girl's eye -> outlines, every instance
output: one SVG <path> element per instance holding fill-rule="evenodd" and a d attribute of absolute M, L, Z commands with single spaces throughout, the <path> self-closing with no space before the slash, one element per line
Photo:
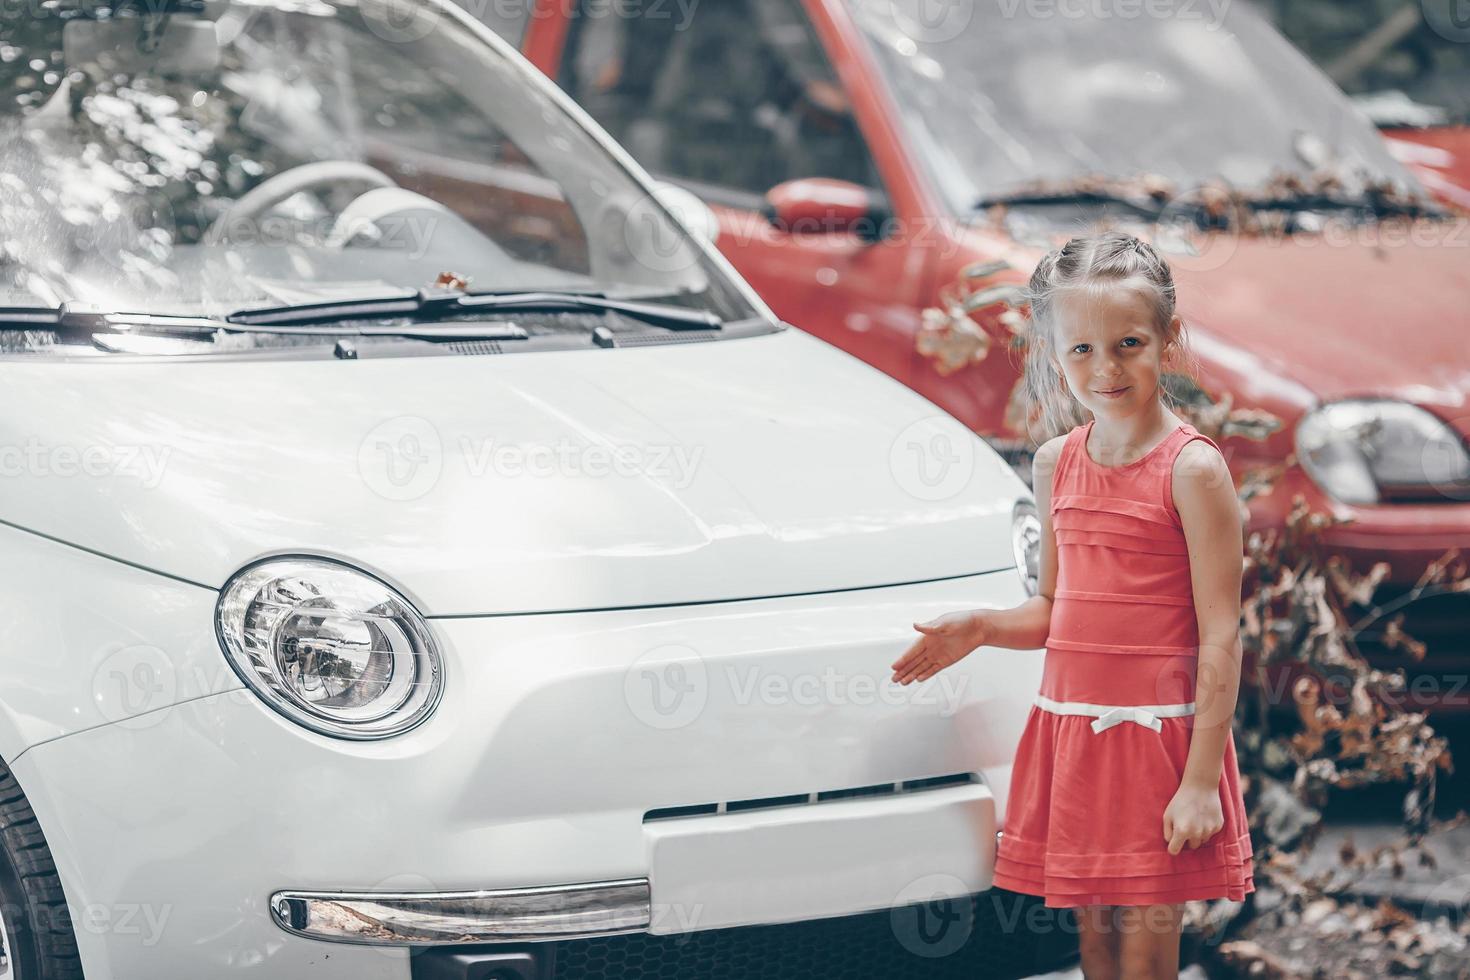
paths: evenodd
<path fill-rule="evenodd" d="M 1137 338 L 1133 337 L 1129 337 L 1124 339 L 1123 343 L 1126 344 L 1130 341 L 1133 341 L 1135 344 L 1139 342 Z"/>
<path fill-rule="evenodd" d="M 1083 348 L 1089 346 L 1085 344 L 1078 344 L 1072 349 L 1074 353 L 1079 351 Z"/>

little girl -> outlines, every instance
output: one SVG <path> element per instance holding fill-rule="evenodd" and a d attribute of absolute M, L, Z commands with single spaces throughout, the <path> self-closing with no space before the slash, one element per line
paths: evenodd
<path fill-rule="evenodd" d="M 1033 328 L 1027 352 L 1025 387 L 1050 431 L 1067 431 L 1040 446 L 1034 458 L 1034 489 L 1042 528 L 1038 594 L 1012 609 L 953 612 L 914 627 L 922 634 L 893 666 L 896 683 L 922 682 L 982 646 L 1045 649 L 1042 683 L 1017 748 L 995 864 L 995 886 L 1044 898 L 1046 907 L 1076 909 L 1083 972 L 1088 979 L 1177 977 L 1182 902 L 1216 898 L 1242 899 L 1253 890 L 1251 845 L 1231 730 L 1239 683 L 1242 526 L 1233 482 L 1218 446 L 1165 407 L 1160 376 L 1184 350 L 1171 270 L 1152 246 L 1130 235 L 1112 232 L 1073 239 L 1040 262 L 1029 283 Z"/>

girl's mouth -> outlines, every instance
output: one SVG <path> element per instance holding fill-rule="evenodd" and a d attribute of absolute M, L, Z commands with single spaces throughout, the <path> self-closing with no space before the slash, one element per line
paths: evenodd
<path fill-rule="evenodd" d="M 1110 390 L 1098 391 L 1097 393 L 1110 398 L 1115 398 L 1119 397 L 1124 393 L 1129 390 L 1131 386 L 1126 386 Z"/>

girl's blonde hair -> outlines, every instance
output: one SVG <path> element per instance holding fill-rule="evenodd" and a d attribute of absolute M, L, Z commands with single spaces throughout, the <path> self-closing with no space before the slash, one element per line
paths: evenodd
<path fill-rule="evenodd" d="M 1040 260 L 1030 279 L 1027 292 L 1030 315 L 1023 380 L 1026 425 L 1037 445 L 1088 421 L 1092 414 L 1068 391 L 1052 359 L 1055 354 L 1055 298 L 1060 289 L 1117 284 L 1137 289 L 1152 303 L 1157 331 L 1164 342 L 1174 341 L 1181 356 L 1188 351 L 1182 329 L 1175 335 L 1169 329 L 1175 310 L 1175 287 L 1170 266 L 1149 243 L 1120 230 L 1073 238 Z M 1180 407 L 1174 393 L 1161 383 L 1166 401 L 1174 408 Z M 1041 428 L 1039 439 L 1034 427 Z"/>

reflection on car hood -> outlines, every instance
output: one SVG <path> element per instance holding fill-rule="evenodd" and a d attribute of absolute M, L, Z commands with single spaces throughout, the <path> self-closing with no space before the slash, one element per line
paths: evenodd
<path fill-rule="evenodd" d="M 0 445 L 20 448 L 1 462 L 0 520 L 216 589 L 241 565 L 269 554 L 310 553 L 343 558 L 401 587 L 430 616 L 636 606 L 815 592 L 930 579 L 1012 567 L 1011 508 L 1025 486 L 998 456 L 951 421 L 949 432 L 909 426 L 946 415 L 900 384 L 795 329 L 755 338 L 636 349 L 346 361 L 36 362 L 7 364 Z"/>
<path fill-rule="evenodd" d="M 1383 227 L 1341 230 L 1346 237 L 1381 235 L 1385 244 L 1378 250 L 1356 241 L 1335 244 L 1321 237 L 1281 243 L 1245 238 L 1194 259 L 1172 257 L 1183 317 L 1258 359 L 1262 368 L 1299 383 L 1323 401 L 1352 396 L 1376 395 L 1421 403 L 1447 418 L 1465 415 L 1470 396 L 1470 360 L 1465 344 L 1470 322 L 1470 222 L 1424 225 L 1427 238 L 1415 243 L 1407 230 L 1395 233 Z"/>

